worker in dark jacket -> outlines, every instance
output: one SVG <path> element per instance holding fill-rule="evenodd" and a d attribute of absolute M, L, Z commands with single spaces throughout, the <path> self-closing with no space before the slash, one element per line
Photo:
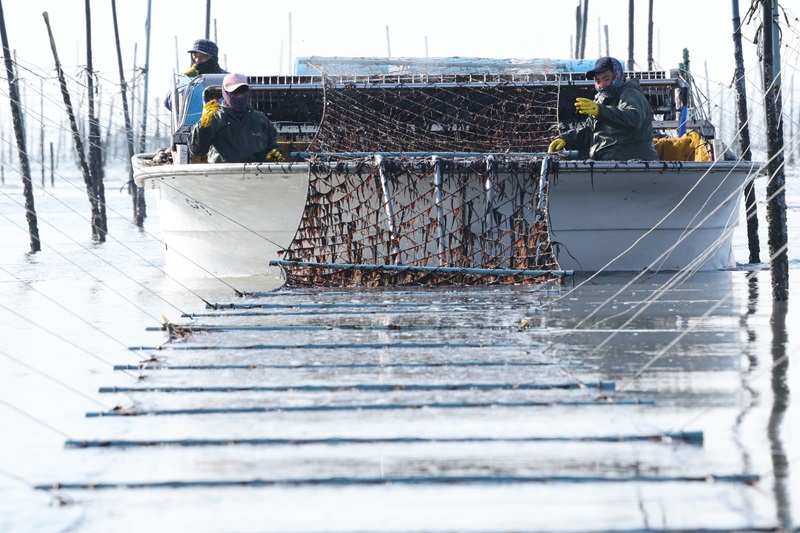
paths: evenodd
<path fill-rule="evenodd" d="M 244 163 L 282 160 L 277 142 L 277 130 L 267 116 L 250 105 L 250 90 L 246 75 L 231 73 L 225 76 L 222 89 L 223 101 L 222 107 L 215 98 L 205 104 L 200 121 L 193 126 L 190 138 L 190 152 L 197 157 L 207 154 L 208 163 Z"/>
<path fill-rule="evenodd" d="M 228 72 L 220 67 L 218 59 L 218 46 L 212 41 L 205 39 L 198 39 L 188 52 L 191 54 L 192 64 L 190 68 L 182 74 L 191 77 L 203 74 L 219 74 Z"/>
<path fill-rule="evenodd" d="M 658 160 L 658 155 L 653 146 L 653 109 L 642 91 L 638 80 L 632 79 L 625 81 L 621 63 L 612 57 L 602 57 L 597 60 L 593 69 L 587 72 L 586 77 L 594 79 L 597 94 L 593 101 L 586 98 L 577 98 L 575 105 L 577 111 L 588 116 L 584 125 L 577 129 L 568 131 L 557 138 L 550 144 L 549 151 L 576 150 L 592 159 L 599 160 Z"/>
<path fill-rule="evenodd" d="M 197 39 L 187 53 L 191 54 L 191 66 L 181 75 L 193 78 L 200 75 L 207 74 L 227 74 L 228 72 L 220 67 L 218 55 L 219 51 L 218 46 L 214 42 L 207 39 Z M 172 91 L 166 95 L 163 103 L 166 108 L 172 110 Z"/>

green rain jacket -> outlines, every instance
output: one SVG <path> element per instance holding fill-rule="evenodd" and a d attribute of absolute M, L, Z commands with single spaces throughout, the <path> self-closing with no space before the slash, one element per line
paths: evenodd
<path fill-rule="evenodd" d="M 203 128 L 199 122 L 194 125 L 190 137 L 189 151 L 194 155 L 208 154 L 208 163 L 234 163 L 263 162 L 271 149 L 279 150 L 277 142 L 277 130 L 265 114 L 249 106 L 246 112 L 240 116 L 227 107 L 222 106 L 215 114 L 209 127 Z"/>
<path fill-rule="evenodd" d="M 601 107 L 598 116 L 589 116 L 583 126 L 575 130 L 571 130 L 560 136 L 566 143 L 566 149 L 578 150 L 580 154 L 588 154 L 588 157 L 597 160 L 658 160 L 658 155 L 653 146 L 653 109 L 642 91 L 638 80 L 629 79 L 620 88 L 606 94 L 598 93 L 593 100 Z"/>

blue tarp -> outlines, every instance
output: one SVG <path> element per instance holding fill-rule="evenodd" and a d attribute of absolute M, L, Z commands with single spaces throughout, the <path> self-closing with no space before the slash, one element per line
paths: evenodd
<path fill-rule="evenodd" d="M 313 56 L 296 58 L 296 75 L 337 75 L 341 76 L 411 74 L 440 74 L 451 75 L 474 74 L 532 74 L 578 72 L 586 72 L 594 66 L 594 60 L 532 59 L 503 59 L 458 57 L 436 58 L 381 58 L 359 57 L 332 57 Z"/>

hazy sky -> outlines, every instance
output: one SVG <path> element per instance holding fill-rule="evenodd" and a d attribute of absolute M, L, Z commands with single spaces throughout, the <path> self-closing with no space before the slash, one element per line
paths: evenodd
<path fill-rule="evenodd" d="M 221 63 L 229 69 L 250 74 L 289 73 L 289 57 L 316 55 L 385 57 L 390 52 L 392 57 L 433 57 L 464 56 L 498 58 L 569 58 L 578 0 L 496 0 L 469 7 L 463 2 L 435 0 L 307 0 L 295 3 L 248 0 L 231 1 L 211 0 L 211 37 L 219 42 Z M 713 81 L 728 83 L 733 70 L 732 14 L 731 0 L 654 0 L 654 57 L 662 68 L 674 68 L 681 61 L 683 48 L 689 48 L 693 72 L 704 76 L 706 67 Z M 86 62 L 85 0 L 2 0 L 10 45 L 23 66 L 50 75 L 54 66 L 42 13 L 48 11 L 61 62 L 68 74 L 77 73 Z M 206 0 L 151 0 L 150 87 L 157 92 L 167 88 L 172 71 L 189 67 L 187 50 L 195 39 L 205 36 Z M 598 38 L 598 29 L 608 24 L 611 54 L 625 62 L 628 55 L 628 0 L 594 0 L 590 1 L 586 57 L 593 58 L 606 47 Z M 117 0 L 124 69 L 131 71 L 135 54 L 137 65 L 142 66 L 145 59 L 147 0 Z M 119 80 L 110 0 L 91 0 L 94 67 L 104 78 Z M 649 1 L 635 0 L 635 61 L 644 68 L 647 64 L 647 22 Z M 747 67 L 754 68 L 754 45 L 745 44 Z M 745 29 L 745 38 L 753 38 L 753 24 Z M 749 6 L 749 0 L 739 1 L 743 10 Z"/>

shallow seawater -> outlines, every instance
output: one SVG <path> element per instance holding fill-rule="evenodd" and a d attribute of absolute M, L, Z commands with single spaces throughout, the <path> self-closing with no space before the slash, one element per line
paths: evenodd
<path fill-rule="evenodd" d="M 20 186 L 7 177 L 0 191 L 0 310 L 3 330 L 0 360 L 0 531 L 622 531 L 652 529 L 741 530 L 796 525 L 800 516 L 799 342 L 800 290 L 792 283 L 788 305 L 772 304 L 769 271 L 702 272 L 682 280 L 669 272 L 637 277 L 631 274 L 578 275 L 559 291 L 542 291 L 529 287 L 270 291 L 280 285 L 275 278 L 181 281 L 165 276 L 155 200 L 148 191 L 149 215 L 143 230 L 131 225 L 131 200 L 122 187 L 125 171 L 116 170 L 106 182 L 110 238 L 102 245 L 91 242 L 88 201 L 77 174 L 35 194 L 43 252 L 30 254 Z M 800 192 L 789 178 L 789 235 L 797 235 Z M 168 344 L 162 321 L 187 326 L 187 336 Z M 748 257 L 743 226 L 738 230 L 735 252 L 742 263 Z M 800 251 L 790 247 L 790 277 L 800 274 Z M 214 312 L 206 303 L 234 303 L 248 307 Z M 763 258 L 767 255 L 763 203 L 760 207 Z M 242 300 L 234 291 L 259 291 L 259 295 Z M 702 435 L 702 442 L 680 440 L 682 435 Z"/>

